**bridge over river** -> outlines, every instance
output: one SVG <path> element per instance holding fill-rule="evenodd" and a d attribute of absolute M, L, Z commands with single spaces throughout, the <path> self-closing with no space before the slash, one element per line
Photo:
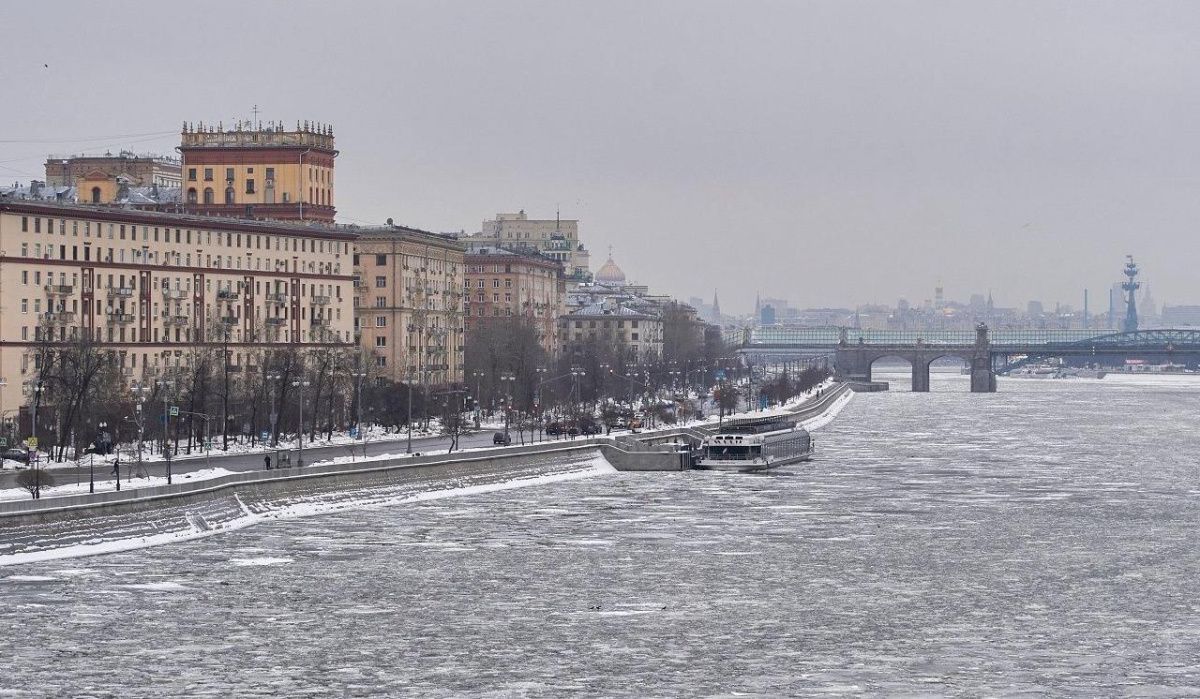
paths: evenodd
<path fill-rule="evenodd" d="M 992 330 L 981 324 L 973 331 L 896 331 L 862 330 L 834 327 L 802 328 L 757 328 L 737 352 L 755 363 L 784 359 L 832 357 L 839 377 L 846 380 L 871 381 L 871 366 L 879 359 L 895 357 L 908 361 L 912 366 L 912 391 L 929 391 L 929 364 L 943 357 L 960 357 L 970 368 L 972 392 L 991 392 L 996 390 L 995 373 L 1017 361 L 1056 357 L 1109 365 L 1133 358 L 1176 363 L 1200 364 L 1200 330 L 1160 329 L 1115 333 L 1105 330 Z"/>

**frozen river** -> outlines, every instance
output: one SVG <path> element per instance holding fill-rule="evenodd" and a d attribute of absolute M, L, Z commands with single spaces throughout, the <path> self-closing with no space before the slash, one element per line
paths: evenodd
<path fill-rule="evenodd" d="M 1030 695 L 1200 695 L 1200 429 L 1200 381 L 1183 377 L 1059 381 L 1003 380 L 995 395 L 969 395 L 965 377 L 935 373 L 933 394 L 890 393 L 856 396 L 834 422 L 817 433 L 818 461 L 767 475 L 706 473 L 608 474 L 581 480 L 276 522 L 179 545 L 0 569 L 5 659 L 0 695 L 126 696 L 489 695 L 801 695 L 813 694 Z"/>

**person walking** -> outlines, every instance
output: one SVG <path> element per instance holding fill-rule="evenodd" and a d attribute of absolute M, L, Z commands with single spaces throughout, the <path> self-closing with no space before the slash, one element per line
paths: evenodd
<path fill-rule="evenodd" d="M 272 467 L 270 455 L 266 455 L 264 458 L 265 466 L 266 470 L 271 470 Z"/>

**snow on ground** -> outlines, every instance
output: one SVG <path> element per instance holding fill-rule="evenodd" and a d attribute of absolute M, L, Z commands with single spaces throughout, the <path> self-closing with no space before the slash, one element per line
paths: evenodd
<path fill-rule="evenodd" d="M 304 517 L 357 508 L 382 508 L 406 502 L 415 502 L 501 491 L 612 474 L 618 472 L 597 449 L 594 454 L 577 464 L 582 467 L 573 470 L 483 484 L 453 487 L 422 492 L 408 492 L 390 497 L 316 501 L 296 503 L 261 513 L 255 513 L 244 507 L 245 516 L 211 529 L 202 528 L 194 524 L 188 529 L 137 537 L 61 547 L 0 556 L 0 567 L 44 561 L 112 553 L 192 540 L 240 529 L 267 521 Z M 169 592 L 184 589 L 180 583 L 168 582 L 125 587 L 148 591 Z M 291 562 L 287 559 L 248 558 L 238 565 L 273 565 Z"/>
<path fill-rule="evenodd" d="M 78 482 L 47 487 L 42 486 L 42 498 L 51 498 L 85 494 L 89 493 L 89 483 L 85 478 Z M 121 483 L 123 490 L 138 489 L 168 484 L 165 475 L 145 478 L 128 478 L 123 464 Z M 173 482 L 208 480 L 235 473 L 224 468 L 214 468 L 173 475 Z M 23 488 L 11 488 L 9 489 L 0 489 L 0 501 L 27 499 L 31 498 L 29 492 Z M 97 492 L 105 492 L 116 489 L 111 481 L 98 480 L 96 486 Z M 98 459 L 96 469 L 97 476 L 107 477 L 110 468 L 102 469 Z"/>

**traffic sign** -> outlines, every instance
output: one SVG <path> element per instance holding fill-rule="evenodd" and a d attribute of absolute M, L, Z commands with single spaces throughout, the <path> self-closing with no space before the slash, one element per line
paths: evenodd
<path fill-rule="evenodd" d="M 31 449 L 37 449 L 38 445 L 38 441 L 37 437 L 31 437 L 26 438 L 26 445 Z"/>
<path fill-rule="evenodd" d="M 7 447 L 8 443 L 8 442 L 7 438 L 0 438 L 0 447 Z"/>
<path fill-rule="evenodd" d="M 260 433 L 260 440 L 266 441 L 270 439 L 270 432 L 267 430 L 262 430 Z"/>
<path fill-rule="evenodd" d="M 180 414 L 180 408 L 177 406 L 169 406 L 169 416 L 174 417 L 178 417 Z"/>

